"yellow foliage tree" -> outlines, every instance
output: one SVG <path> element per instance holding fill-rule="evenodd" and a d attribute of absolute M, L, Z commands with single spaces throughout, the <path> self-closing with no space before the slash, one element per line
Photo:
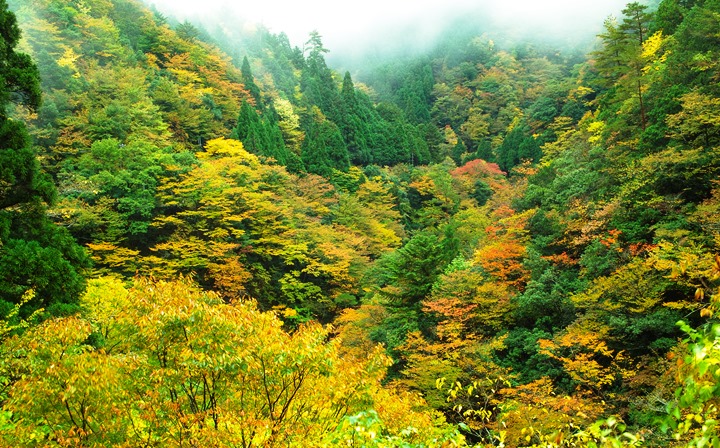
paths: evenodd
<path fill-rule="evenodd" d="M 21 446 L 53 445 L 62 446 L 235 446 L 248 447 L 345 445 L 359 439 L 398 440 L 414 444 L 460 443 L 462 438 L 435 415 L 413 409 L 422 403 L 417 397 L 401 395 L 383 388 L 380 383 L 388 362 L 380 349 L 373 350 L 364 360 L 340 358 L 337 343 L 328 341 L 328 330 L 316 324 L 302 327 L 292 334 L 285 333 L 282 322 L 273 314 L 260 312 L 252 302 L 224 303 L 217 295 L 202 291 L 185 279 L 165 283 L 138 279 L 129 291 L 117 280 L 104 278 L 93 281 L 83 302 L 87 318 L 79 316 L 50 320 L 2 343 L 3 371 L 15 378 L 4 401 L 0 437 L 6 445 Z M 363 421 L 362 415 L 372 416 L 372 421 Z"/>

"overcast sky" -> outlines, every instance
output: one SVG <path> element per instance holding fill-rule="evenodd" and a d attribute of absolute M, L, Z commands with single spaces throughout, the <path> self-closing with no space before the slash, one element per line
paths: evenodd
<path fill-rule="evenodd" d="M 325 46 L 333 52 L 370 45 L 377 45 L 383 37 L 412 28 L 412 35 L 431 37 L 451 20 L 458 17 L 476 17 L 478 22 L 492 22 L 506 29 L 512 34 L 560 38 L 569 41 L 573 39 L 587 39 L 600 31 L 604 19 L 612 14 L 617 15 L 628 0 L 358 0 L 352 1 L 298 0 L 146 0 L 168 16 L 192 19 L 211 12 L 232 10 L 237 15 L 262 24 L 275 33 L 285 32 L 293 45 L 302 46 L 310 31 L 317 30 L 322 35 Z"/>

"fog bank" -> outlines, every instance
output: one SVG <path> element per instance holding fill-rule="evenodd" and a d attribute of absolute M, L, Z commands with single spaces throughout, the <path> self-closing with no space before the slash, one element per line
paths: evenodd
<path fill-rule="evenodd" d="M 216 21 L 218 17 L 242 17 L 251 22 L 262 24 L 274 33 L 285 32 L 294 46 L 302 46 L 311 31 L 316 30 L 322 35 L 325 47 L 331 50 L 329 59 L 356 58 L 371 53 L 382 53 L 399 49 L 422 50 L 433 41 L 441 31 L 446 31 L 460 17 L 464 25 L 477 24 L 478 33 L 492 30 L 518 40 L 534 40 L 566 46 L 587 43 L 601 30 L 604 19 L 610 15 L 618 15 L 628 0 L 610 0 L 599 2 L 595 0 L 507 0 L 500 2 L 488 0 L 446 0 L 442 2 L 435 0 L 367 0 L 360 2 L 332 2 L 325 0 L 271 0 L 248 2 L 221 0 L 146 0 L 164 14 L 183 20 L 202 21 L 204 17 Z M 229 19 L 220 25 L 226 27 L 238 26 Z"/>

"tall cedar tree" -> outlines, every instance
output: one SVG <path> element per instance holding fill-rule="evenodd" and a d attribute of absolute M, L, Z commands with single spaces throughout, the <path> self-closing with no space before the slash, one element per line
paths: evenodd
<path fill-rule="evenodd" d="M 261 111 L 263 111 L 263 104 L 261 98 L 261 93 L 259 88 L 255 82 L 248 59 L 245 56 L 242 63 L 241 70 L 242 80 L 245 87 L 248 91 L 254 100 L 256 107 Z"/>
<path fill-rule="evenodd" d="M 358 165 L 364 165 L 369 164 L 372 160 L 372 156 L 367 141 L 367 135 L 369 132 L 367 121 L 367 116 L 362 109 L 360 104 L 356 97 L 354 85 L 350 73 L 346 72 L 343 82 L 341 92 L 342 104 L 344 108 L 343 120 L 339 125 L 352 163 Z"/>
<path fill-rule="evenodd" d="M 243 83 L 253 99 L 255 108 L 247 101 L 243 101 L 239 113 L 237 125 L 232 136 L 243 142 L 246 149 L 255 154 L 271 157 L 281 164 L 285 166 L 292 157 L 288 154 L 278 122 L 277 112 L 271 102 L 268 107 L 263 103 L 260 90 L 254 80 L 248 59 L 244 57 L 241 70 Z"/>
<path fill-rule="evenodd" d="M 5 315 L 14 303 L 18 303 L 26 292 L 32 290 L 35 294 L 31 307 L 50 307 L 52 311 L 60 312 L 64 304 L 74 303 L 84 288 L 84 281 L 79 270 L 87 265 L 88 260 L 83 250 L 76 244 L 67 231 L 51 223 L 46 214 L 46 204 L 51 204 L 55 197 L 56 193 L 50 178 L 41 171 L 24 124 L 8 116 L 8 109 L 15 103 L 35 110 L 39 107 L 41 99 L 38 70 L 28 55 L 14 51 L 20 39 L 20 31 L 14 14 L 9 11 L 5 0 L 0 0 L 0 114 L 0 314 Z"/>

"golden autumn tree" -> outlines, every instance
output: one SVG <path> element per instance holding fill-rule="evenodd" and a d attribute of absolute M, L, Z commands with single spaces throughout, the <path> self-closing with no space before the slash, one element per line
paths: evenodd
<path fill-rule="evenodd" d="M 279 446 L 329 446 L 366 438 L 420 444 L 460 443 L 461 438 L 434 415 L 413 410 L 419 402 L 417 397 L 403 396 L 380 386 L 387 359 L 377 350 L 363 362 L 339 358 L 336 343 L 327 341 L 328 331 L 317 324 L 302 327 L 291 335 L 282 330 L 283 323 L 273 314 L 260 312 L 252 302 L 224 303 L 217 294 L 203 292 L 186 279 L 164 282 L 137 280 L 131 289 L 125 289 L 118 280 L 104 278 L 92 282 L 83 301 L 87 317 L 77 316 L 48 321 L 2 343 L 3 375 L 13 375 L 3 406 L 1 438 L 15 446 L 35 446 L 42 441 L 60 446 Z M 20 359 L 12 353 L 25 353 Z"/>
<path fill-rule="evenodd" d="M 345 193 L 340 195 L 338 203 L 333 211 L 334 221 L 338 224 L 344 226 L 364 239 L 364 245 L 369 256 L 377 257 L 390 250 L 399 246 L 404 232 L 401 225 L 399 225 L 400 215 L 396 208 L 395 199 L 380 179 L 371 179 L 361 183 L 355 194 Z"/>
<path fill-rule="evenodd" d="M 287 318 L 306 320 L 312 317 L 329 318 L 342 307 L 353 304 L 359 278 L 367 268 L 368 260 L 367 240 L 372 237 L 369 229 L 353 229 L 348 226 L 328 222 L 336 199 L 332 187 L 320 178 L 311 176 L 300 179 L 279 166 L 263 164 L 258 157 L 246 151 L 241 142 L 225 139 L 207 141 L 206 151 L 198 153 L 199 164 L 187 173 L 166 182 L 160 189 L 161 201 L 167 213 L 156 219 L 154 225 L 163 235 L 163 241 L 152 248 L 155 255 L 145 259 L 152 272 L 162 275 L 177 273 L 197 275 L 202 282 L 215 288 L 229 299 L 250 295 L 258 299 L 264 307 L 289 308 Z"/>
<path fill-rule="evenodd" d="M 240 179 L 244 176 L 252 176 L 255 170 L 261 166 L 256 156 L 247 153 L 239 142 L 220 139 L 208 142 L 207 151 L 198 155 L 201 164 L 180 179 L 170 181 L 161 187 L 161 198 L 165 206 L 177 209 L 177 213 L 158 218 L 154 224 L 169 235 L 168 239 L 152 249 L 159 255 L 148 260 L 159 274 L 182 273 L 187 274 L 193 272 L 213 279 L 217 278 L 218 288 L 225 291 L 231 297 L 243 292 L 243 284 L 250 278 L 250 274 L 240 261 L 239 256 L 242 238 L 248 230 L 242 221 L 250 219 L 252 212 L 262 206 L 273 208 L 269 195 L 229 183 L 228 178 Z"/>

